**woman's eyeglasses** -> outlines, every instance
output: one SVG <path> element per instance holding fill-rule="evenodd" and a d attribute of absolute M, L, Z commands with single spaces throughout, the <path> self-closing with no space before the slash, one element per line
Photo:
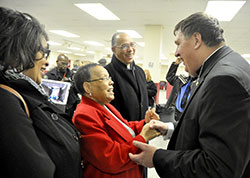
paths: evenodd
<path fill-rule="evenodd" d="M 35 60 L 40 60 L 44 58 L 47 60 L 49 56 L 51 51 L 49 49 L 45 48 L 41 48 L 40 50 L 43 54 L 41 58 Z"/>
<path fill-rule="evenodd" d="M 110 77 L 106 77 L 97 79 L 89 80 L 86 82 L 91 82 L 103 80 L 112 80 L 112 78 Z"/>

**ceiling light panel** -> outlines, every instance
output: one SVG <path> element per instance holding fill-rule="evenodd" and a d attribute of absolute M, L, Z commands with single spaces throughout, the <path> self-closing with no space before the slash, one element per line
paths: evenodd
<path fill-rule="evenodd" d="M 231 21 L 232 19 L 237 13 L 240 9 L 245 3 L 247 1 L 208 1 L 207 7 L 205 12 L 210 15 L 216 18 L 220 21 Z"/>
<path fill-rule="evenodd" d="M 105 46 L 103 44 L 98 42 L 92 41 L 84 41 L 84 43 L 86 43 L 90 45 L 97 46 Z"/>
<path fill-rule="evenodd" d="M 77 38 L 81 37 L 77 35 L 63 30 L 50 30 L 50 32 L 54 33 L 61 36 L 73 38 Z"/>
<path fill-rule="evenodd" d="M 57 52 L 70 54 L 73 52 L 62 50 L 57 50 Z"/>
<path fill-rule="evenodd" d="M 103 4 L 99 3 L 83 3 L 79 4 L 73 4 L 76 6 L 87 13 L 99 20 L 120 20 L 117 16 L 104 6 Z"/>

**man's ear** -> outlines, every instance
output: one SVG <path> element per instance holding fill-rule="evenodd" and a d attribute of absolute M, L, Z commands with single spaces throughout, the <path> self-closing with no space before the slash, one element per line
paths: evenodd
<path fill-rule="evenodd" d="M 115 46 L 114 46 L 111 48 L 113 53 L 115 53 L 115 49 L 116 50 Z"/>
<path fill-rule="evenodd" d="M 194 49 L 197 49 L 201 46 L 202 42 L 202 38 L 200 33 L 196 32 L 193 34 L 194 42 Z"/>

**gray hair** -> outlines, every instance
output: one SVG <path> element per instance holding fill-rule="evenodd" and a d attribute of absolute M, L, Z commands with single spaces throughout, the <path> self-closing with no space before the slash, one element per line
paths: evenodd
<path fill-rule="evenodd" d="M 124 32 L 115 32 L 117 33 L 113 34 L 111 42 L 111 47 L 112 47 L 116 46 L 117 40 L 117 36 L 121 35 L 122 34 L 127 34 Z"/>
<path fill-rule="evenodd" d="M 100 65 L 95 63 L 92 63 L 84 65 L 79 68 L 74 76 L 74 78 L 75 86 L 78 92 L 82 95 L 84 95 L 86 92 L 83 87 L 83 83 L 89 81 L 91 77 L 91 69 L 97 66 L 101 66 Z"/>
<path fill-rule="evenodd" d="M 43 49 L 42 42 L 42 36 L 48 41 L 48 37 L 43 27 L 35 18 L 30 15 L 26 13 L 22 13 L 17 11 L 2 7 L 0 7 L 0 60 L 1 70 L 4 71 L 8 69 L 15 69 L 15 71 L 19 72 L 33 67 L 37 52 Z"/>
<path fill-rule="evenodd" d="M 175 27 L 174 31 L 174 35 L 176 35 L 176 32 L 180 30 L 184 35 L 186 38 L 190 38 L 195 32 L 197 32 L 201 34 L 202 40 L 207 46 L 212 47 L 217 45 L 225 41 L 223 37 L 223 29 L 220 27 L 219 22 L 217 19 L 207 15 L 207 14 L 200 12 L 193 14 L 186 18 L 180 21 Z"/>

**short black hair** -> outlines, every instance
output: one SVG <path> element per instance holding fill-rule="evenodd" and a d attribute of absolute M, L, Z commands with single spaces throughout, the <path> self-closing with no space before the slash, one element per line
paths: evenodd
<path fill-rule="evenodd" d="M 79 68 L 74 76 L 74 78 L 75 86 L 79 94 L 80 93 L 82 95 L 86 92 L 83 87 L 83 83 L 89 81 L 91 77 L 91 69 L 97 66 L 101 66 L 99 64 L 95 63 L 92 63 L 84 65 Z"/>
<path fill-rule="evenodd" d="M 48 41 L 48 37 L 43 27 L 35 18 L 28 14 L 2 7 L 0 7 L 0 60 L 1 70 L 4 71 L 8 69 L 15 69 L 15 71 L 20 72 L 27 69 L 34 67 L 34 62 L 37 52 L 43 49 L 42 42 L 42 36 Z"/>
<path fill-rule="evenodd" d="M 197 32 L 201 34 L 202 40 L 207 46 L 212 47 L 217 45 L 225 41 L 223 37 L 223 29 L 220 27 L 219 22 L 216 18 L 209 16 L 206 14 L 202 12 L 197 12 L 182 20 L 176 25 L 174 31 L 174 35 L 176 35 L 176 32 L 180 30 L 184 35 L 186 38 L 190 38 L 195 32 Z"/>

